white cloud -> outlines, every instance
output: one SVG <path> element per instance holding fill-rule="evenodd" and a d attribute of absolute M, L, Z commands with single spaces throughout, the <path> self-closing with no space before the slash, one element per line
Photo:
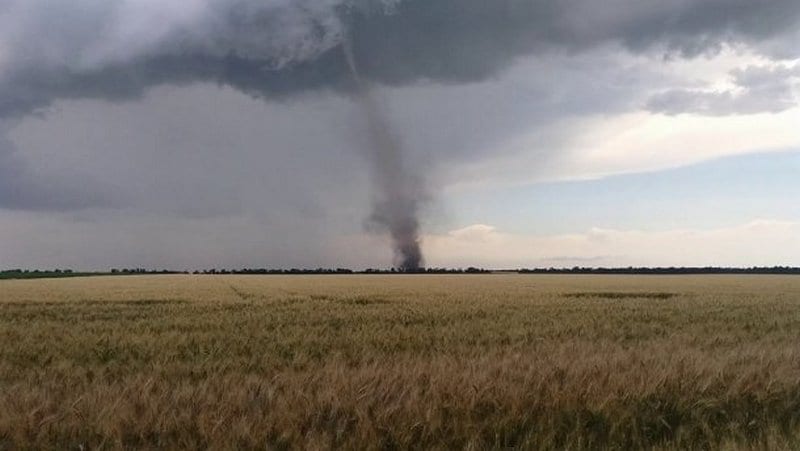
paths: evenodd
<path fill-rule="evenodd" d="M 800 108 L 794 108 L 778 114 L 765 113 L 745 116 L 713 117 L 686 115 L 678 117 L 644 113 L 636 113 L 603 120 L 577 142 L 561 162 L 563 178 L 595 178 L 612 174 L 651 171 L 687 165 L 721 157 L 747 153 L 789 149 L 800 147 L 800 134 L 795 130 L 800 121 Z"/>
<path fill-rule="evenodd" d="M 671 116 L 639 112 L 601 117 L 566 119 L 553 124 L 546 130 L 536 130 L 507 143 L 505 147 L 498 149 L 495 158 L 465 164 L 451 171 L 459 177 L 453 179 L 449 189 L 454 192 L 481 189 L 487 186 L 522 184 L 561 181 L 597 179 L 615 175 L 656 171 L 686 166 L 722 157 L 762 152 L 794 150 L 800 148 L 800 136 L 797 132 L 797 126 L 800 122 L 800 106 L 775 114 L 768 113 L 720 117 L 691 115 Z"/>
<path fill-rule="evenodd" d="M 800 223 L 774 220 L 755 220 L 748 223 L 730 227 L 704 230 L 698 229 L 681 229 L 660 231 L 592 229 L 580 234 L 546 235 L 528 235 L 507 233 L 488 225 L 476 224 L 440 235 L 429 235 L 424 238 L 424 247 L 430 266 L 460 267 L 478 265 L 493 268 L 597 266 L 702 266 L 708 265 L 745 266 L 800 265 Z"/>
<path fill-rule="evenodd" d="M 738 87 L 732 80 L 760 69 L 774 75 L 785 72 L 789 84 L 799 61 L 774 63 L 740 45 L 726 48 L 718 54 L 687 59 L 664 59 L 656 56 L 624 54 L 608 47 L 574 60 L 569 56 L 550 56 L 518 63 L 508 74 L 492 85 L 502 102 L 484 102 L 490 105 L 509 105 L 490 114 L 461 133 L 451 133 L 467 145 L 479 141 L 485 148 L 474 153 L 479 157 L 448 165 L 448 190 L 455 191 L 482 189 L 487 186 L 601 178 L 613 175 L 670 169 L 728 156 L 800 148 L 800 137 L 795 128 L 800 121 L 800 105 L 782 104 L 783 111 L 772 111 L 768 108 L 720 117 L 697 114 L 666 115 L 645 110 L 653 95 L 672 89 L 718 89 L 724 91 Z M 481 92 L 481 87 L 472 86 L 458 98 L 439 103 L 433 93 L 427 109 L 437 111 L 436 103 L 463 106 L 457 116 L 462 121 L 481 108 L 470 104 L 471 92 Z M 505 133 L 491 142 L 486 142 L 485 122 Z M 506 123 L 519 124 L 516 128 L 507 127 Z M 588 70 L 591 77 L 580 76 Z M 476 129 L 482 133 L 474 139 Z M 592 66 L 581 66 L 590 61 Z"/>
<path fill-rule="evenodd" d="M 652 96 L 647 103 L 647 108 L 651 111 L 670 115 L 691 114 L 698 114 L 710 116 L 720 116 L 742 114 L 753 114 L 765 112 L 777 113 L 789 108 L 795 107 L 798 103 L 794 92 L 800 84 L 800 65 L 795 61 L 790 63 L 752 65 L 744 68 L 738 68 L 731 71 L 728 86 L 722 87 L 712 84 L 698 88 L 672 88 Z"/>

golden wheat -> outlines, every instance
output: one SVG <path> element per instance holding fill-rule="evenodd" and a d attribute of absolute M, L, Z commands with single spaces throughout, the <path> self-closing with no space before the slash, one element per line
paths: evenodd
<path fill-rule="evenodd" d="M 456 276 L 150 276 L 0 282 L 0 448 L 218 448 L 479 449 L 513 447 L 531 449 L 662 448 L 797 448 L 800 444 L 800 278 L 760 276 L 602 276 L 464 275 Z"/>

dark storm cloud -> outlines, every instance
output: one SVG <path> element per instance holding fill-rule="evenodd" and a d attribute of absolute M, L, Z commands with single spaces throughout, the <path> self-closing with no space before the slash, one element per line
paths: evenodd
<path fill-rule="evenodd" d="M 775 113 L 797 106 L 797 98 L 794 91 L 800 79 L 800 66 L 775 65 L 777 66 L 752 66 L 731 72 L 732 89 L 722 90 L 688 89 L 674 89 L 653 96 L 647 103 L 647 107 L 650 111 L 673 115 L 685 113 L 691 113 L 715 116 L 762 113 L 762 112 Z"/>
<path fill-rule="evenodd" d="M 345 68 L 341 56 L 332 52 L 311 63 L 301 63 L 279 71 L 266 69 L 263 61 L 248 60 L 232 55 L 220 58 L 203 55 L 179 55 L 149 59 L 132 64 L 118 65 L 87 73 L 50 73 L 27 69 L 4 83 L 0 83 L 0 117 L 10 117 L 21 116 L 48 106 L 55 99 L 97 98 L 113 101 L 137 100 L 151 87 L 161 85 L 182 85 L 201 82 L 212 82 L 233 87 L 254 96 L 279 100 L 301 92 L 326 88 L 343 88 Z"/>
<path fill-rule="evenodd" d="M 149 86 L 207 81 L 228 85 L 252 95 L 267 98 L 283 98 L 298 93 L 322 89 L 342 90 L 353 87 L 338 44 L 344 34 L 350 35 L 363 77 L 378 83 L 400 85 L 426 79 L 445 83 L 476 82 L 499 73 L 520 56 L 554 48 L 577 51 L 613 40 L 637 52 L 655 48 L 668 54 L 691 55 L 714 51 L 727 42 L 757 43 L 793 29 L 800 16 L 800 3 L 793 0 L 615 1 L 473 0 L 331 1 L 215 2 L 206 0 L 185 3 L 206 6 L 195 20 L 175 21 L 154 43 L 134 51 L 136 39 L 146 40 L 148 35 L 129 32 L 115 40 L 103 35 L 103 31 L 113 27 L 111 6 L 86 2 L 74 3 L 87 17 L 65 17 L 79 24 L 60 27 L 67 31 L 26 29 L 16 34 L 26 55 L 14 51 L 1 68 L 6 77 L 0 77 L 0 117 L 25 115 L 59 98 L 97 97 L 112 100 L 137 99 Z M 34 18 L 40 14 L 34 5 L 47 8 L 50 2 L 32 2 Z M 31 21 L 35 24 L 49 24 L 51 20 Z M 117 44 L 97 45 L 105 39 Z M 95 29 L 79 29 L 81 24 Z"/>
<path fill-rule="evenodd" d="M 101 185 L 84 179 L 78 180 L 67 180 L 58 177 L 50 178 L 35 174 L 18 154 L 12 142 L 4 135 L 0 133 L 0 208 L 53 211 L 62 211 L 94 207 L 112 207 L 121 205 L 121 196 L 110 187 Z"/>

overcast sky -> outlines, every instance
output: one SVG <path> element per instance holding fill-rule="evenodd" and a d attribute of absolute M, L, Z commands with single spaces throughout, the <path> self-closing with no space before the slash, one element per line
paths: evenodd
<path fill-rule="evenodd" d="M 102 269 L 125 267 L 188 269 L 219 267 L 389 267 L 394 261 L 386 227 L 374 219 L 381 200 L 379 175 L 370 159 L 370 127 L 341 43 L 351 45 L 359 73 L 402 148 L 403 170 L 413 174 L 426 265 L 484 267 L 676 265 L 800 265 L 800 3 L 796 0 L 256 0 L 7 0 L 0 2 L 0 267 Z"/>

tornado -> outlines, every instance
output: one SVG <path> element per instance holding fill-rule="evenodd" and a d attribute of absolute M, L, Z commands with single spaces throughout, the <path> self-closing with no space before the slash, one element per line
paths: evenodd
<path fill-rule="evenodd" d="M 372 91 L 371 85 L 360 76 L 350 38 L 345 36 L 342 43 L 343 52 L 355 86 L 355 97 L 367 124 L 368 144 L 366 155 L 369 165 L 374 192 L 371 220 L 390 233 L 394 252 L 394 266 L 403 272 L 418 272 L 423 266 L 424 262 L 420 242 L 420 228 L 419 215 L 420 205 L 424 195 L 423 181 L 411 168 L 405 157 L 405 153 L 402 142 L 392 128 L 390 122 L 378 102 Z"/>

